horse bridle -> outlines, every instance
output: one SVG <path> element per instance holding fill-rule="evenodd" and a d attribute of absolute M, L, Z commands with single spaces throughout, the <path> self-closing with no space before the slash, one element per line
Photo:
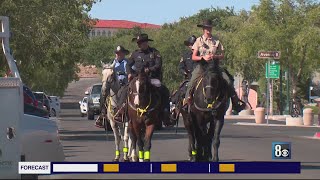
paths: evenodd
<path fill-rule="evenodd" d="M 204 102 L 208 105 L 206 106 L 208 107 L 204 108 L 199 107 L 195 102 L 194 104 L 197 109 L 201 111 L 205 111 L 208 112 L 208 111 L 212 112 L 221 105 L 221 102 L 217 103 L 219 104 L 215 106 L 213 106 L 219 98 L 221 94 L 221 93 L 220 91 L 217 97 L 216 95 L 216 99 L 211 103 Z M 205 98 L 206 100 L 207 98 L 205 94 L 205 89 L 209 88 L 212 89 L 215 87 L 208 85 L 204 87 L 202 87 L 202 91 L 203 95 Z M 203 76 L 198 83 L 196 87 L 196 89 L 199 87 L 203 80 Z"/>
<path fill-rule="evenodd" d="M 150 108 L 150 107 L 152 103 L 152 95 L 150 91 L 149 93 L 149 102 L 147 106 L 143 108 L 137 107 L 136 107 L 130 103 L 129 96 L 128 97 L 128 101 L 129 107 L 137 112 L 137 116 L 142 117 L 145 113 L 153 111 L 158 105 L 159 101 L 157 101 L 157 103 L 154 107 Z M 129 87 L 129 94 L 135 95 L 139 95 L 141 94 L 137 92 L 133 92 L 131 87 L 130 89 Z M 133 82 L 132 80 L 131 84 Z"/>

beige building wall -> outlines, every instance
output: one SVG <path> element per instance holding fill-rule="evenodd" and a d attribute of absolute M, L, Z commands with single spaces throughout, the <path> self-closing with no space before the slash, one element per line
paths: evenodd
<path fill-rule="evenodd" d="M 90 31 L 89 36 L 90 37 L 105 36 L 109 37 L 114 35 L 119 29 L 115 28 L 94 28 Z"/>

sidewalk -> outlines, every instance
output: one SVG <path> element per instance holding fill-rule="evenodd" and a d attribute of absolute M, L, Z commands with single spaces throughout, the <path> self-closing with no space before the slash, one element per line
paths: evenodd
<path fill-rule="evenodd" d="M 253 120 L 253 121 L 255 120 L 255 116 L 253 115 L 225 115 L 225 119 L 228 120 Z M 272 116 L 268 116 L 268 118 L 269 120 L 284 121 L 286 120 L 286 117 L 290 117 L 290 115 L 274 115 Z M 267 119 L 267 116 L 264 117 Z"/>

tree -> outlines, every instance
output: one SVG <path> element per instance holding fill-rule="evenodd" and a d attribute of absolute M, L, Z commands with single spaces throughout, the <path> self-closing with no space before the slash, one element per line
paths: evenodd
<path fill-rule="evenodd" d="M 10 29 L 13 35 L 10 44 L 15 59 L 22 63 L 18 66 L 23 82 L 34 90 L 43 90 L 49 94 L 62 95 L 69 82 L 77 78 L 76 76 L 77 68 L 76 63 L 80 62 L 82 49 L 88 40 L 88 34 L 92 24 L 88 13 L 96 0 L 70 0 L 66 1 L 62 0 L 49 1 L 43 0 L 31 0 L 27 1 L 21 0 L 0 0 L 0 11 L 2 15 L 9 16 L 10 20 Z"/>

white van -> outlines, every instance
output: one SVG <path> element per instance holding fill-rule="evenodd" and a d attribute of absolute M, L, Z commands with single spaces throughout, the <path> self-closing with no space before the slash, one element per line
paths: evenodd
<path fill-rule="evenodd" d="M 50 104 L 51 112 L 50 112 L 53 117 L 59 116 L 59 115 L 61 112 L 60 101 L 59 97 L 55 96 L 49 96 Z"/>

